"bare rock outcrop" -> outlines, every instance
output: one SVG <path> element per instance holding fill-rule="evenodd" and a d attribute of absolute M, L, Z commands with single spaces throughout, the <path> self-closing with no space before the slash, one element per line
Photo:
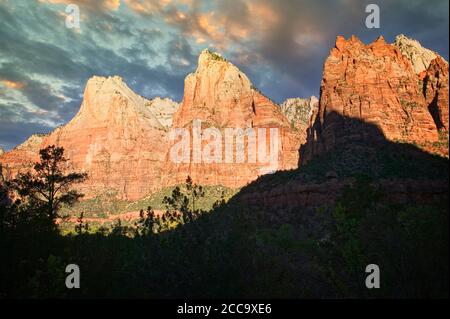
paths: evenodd
<path fill-rule="evenodd" d="M 296 128 L 301 131 L 305 131 L 309 126 L 311 119 L 318 109 L 319 101 L 315 96 L 311 96 L 311 97 L 307 99 L 301 98 L 290 98 L 285 101 L 280 105 L 282 112 L 290 122 L 292 126 Z"/>
<path fill-rule="evenodd" d="M 260 176 L 276 170 L 294 169 L 316 156 L 332 149 L 341 143 L 351 143 L 356 140 L 370 143 L 383 140 L 420 144 L 425 141 L 442 153 L 448 152 L 448 144 L 442 143 L 442 132 L 448 132 L 448 63 L 437 55 L 429 61 L 431 54 L 413 41 L 399 37 L 396 45 L 387 44 L 382 37 L 367 46 L 354 36 L 347 40 L 339 36 L 324 65 L 320 99 L 291 99 L 279 106 L 256 89 L 246 75 L 219 54 L 206 50 L 200 54 L 196 71 L 186 77 L 184 95 L 181 103 L 159 98 L 150 100 L 136 94 L 118 77 L 93 77 L 87 83 L 82 104 L 78 113 L 70 122 L 47 135 L 35 135 L 13 150 L 0 155 L 0 162 L 8 177 L 30 168 L 38 158 L 40 149 L 52 144 L 64 147 L 69 161 L 68 169 L 87 172 L 90 177 L 79 187 L 88 198 L 108 190 L 114 190 L 121 199 L 136 200 L 167 186 L 183 183 L 188 175 L 198 184 L 240 187 L 252 182 Z M 237 161 L 236 136 L 231 137 L 231 162 L 225 155 L 227 129 L 257 133 L 257 159 L 253 161 L 248 156 L 250 136 L 245 134 L 244 161 Z M 176 162 L 171 155 L 176 142 L 171 134 L 174 128 L 184 129 L 190 132 L 188 161 Z M 221 148 L 212 161 L 203 161 L 204 151 L 211 141 L 204 139 L 203 131 L 209 128 L 219 134 Z M 276 165 L 260 159 L 259 146 L 264 145 L 259 139 L 260 134 L 266 134 L 264 155 L 266 160 L 272 149 L 270 136 L 280 145 L 275 153 Z M 196 120 L 201 122 L 200 144 L 195 144 L 192 129 Z M 199 162 L 194 159 L 194 154 L 199 151 L 201 155 Z M 336 176 L 330 173 L 329 182 L 336 180 Z M 274 129 L 279 134 L 273 137 L 270 129 Z"/>
<path fill-rule="evenodd" d="M 416 74 L 418 74 L 428 69 L 431 63 L 434 59 L 438 57 L 438 54 L 429 49 L 425 48 L 416 40 L 409 38 L 402 34 L 397 36 L 395 40 L 394 45 L 399 48 L 400 52 L 409 59 L 411 63 Z"/>
<path fill-rule="evenodd" d="M 436 123 L 438 129 L 443 132 L 448 139 L 449 119 L 449 65 L 444 59 L 438 56 L 436 59 L 432 60 L 428 69 L 419 75 L 422 81 L 424 95 L 430 111 Z"/>
<path fill-rule="evenodd" d="M 200 56 L 197 71 L 187 77 L 184 97 L 181 105 L 168 99 L 149 100 L 136 94 L 118 77 L 93 77 L 87 83 L 82 104 L 78 113 L 70 122 L 46 136 L 34 137 L 12 151 L 1 156 L 0 160 L 8 170 L 11 176 L 23 169 L 29 169 L 38 158 L 38 150 L 49 145 L 63 146 L 70 163 L 67 169 L 88 172 L 88 180 L 79 186 L 88 199 L 108 190 L 114 190 L 119 198 L 129 200 L 139 199 L 162 188 L 184 182 L 189 174 L 199 184 L 239 187 L 272 170 L 298 167 L 298 149 L 302 141 L 301 136 L 291 129 L 290 124 L 277 105 L 254 88 L 248 78 L 239 69 L 216 53 L 205 50 Z M 269 138 L 271 128 L 278 129 L 279 150 L 276 154 L 277 166 L 273 167 L 268 163 L 253 163 L 246 157 L 243 163 L 237 163 L 233 149 L 233 162 L 227 163 L 223 156 L 221 162 L 181 163 L 173 162 L 169 152 L 175 143 L 171 139 L 171 127 L 190 129 L 194 120 L 201 120 L 203 128 L 212 127 L 222 130 L 226 128 L 255 129 L 265 128 Z M 270 141 L 265 154 L 270 154 Z M 222 139 L 222 146 L 227 143 Z"/>
<path fill-rule="evenodd" d="M 382 36 L 367 46 L 354 36 L 347 40 L 339 36 L 324 65 L 319 111 L 315 122 L 308 131 L 308 143 L 303 148 L 303 162 L 307 161 L 316 155 L 331 149 L 340 143 L 349 143 L 353 140 L 366 140 L 372 142 L 380 138 L 392 141 L 399 141 L 419 144 L 425 140 L 431 143 L 439 141 L 439 125 L 431 113 L 423 91 L 423 83 L 414 70 L 409 58 L 403 55 L 397 46 L 386 43 Z M 377 127 L 382 134 L 373 134 L 354 123 L 358 121 L 371 124 Z M 449 117 L 442 112 L 443 116 Z"/>
<path fill-rule="evenodd" d="M 88 172 L 88 179 L 80 187 L 87 197 L 92 197 L 106 190 L 115 190 L 119 198 L 131 200 L 138 199 L 161 188 L 161 173 L 165 164 L 168 141 L 166 129 L 167 119 L 160 121 L 161 116 L 152 112 L 152 102 L 136 94 L 124 83 L 120 77 L 99 77 L 95 76 L 88 81 L 84 93 L 84 98 L 78 114 L 67 124 L 57 129 L 47 136 L 32 137 L 14 150 L 3 155 L 1 160 L 13 173 L 24 167 L 24 163 L 32 163 L 38 159 L 38 150 L 49 145 L 55 145 L 64 147 L 70 165 L 67 169 Z"/>
<path fill-rule="evenodd" d="M 195 118 L 219 127 L 240 127 L 245 128 L 250 127 L 275 125 L 280 128 L 290 125 L 279 109 L 271 100 L 256 90 L 246 75 L 235 66 L 217 53 L 205 50 L 199 56 L 197 71 L 186 76 L 185 83 L 184 96 L 179 110 L 174 117 L 174 127 L 184 127 L 191 124 Z"/>
<path fill-rule="evenodd" d="M 205 49 L 199 57 L 197 70 L 186 77 L 184 96 L 179 110 L 175 113 L 173 125 L 176 128 L 192 128 L 193 120 L 200 120 L 203 128 L 216 128 L 222 133 L 222 145 L 226 145 L 224 129 L 252 129 L 256 132 L 260 129 L 266 128 L 267 138 L 271 129 L 277 129 L 279 133 L 278 137 L 279 143 L 278 164 L 275 170 L 296 168 L 298 164 L 298 148 L 305 139 L 293 130 L 288 120 L 281 111 L 280 107 L 254 88 L 248 77 L 235 66 L 218 54 Z M 170 183 L 178 183 L 184 181 L 189 174 L 195 182 L 208 185 L 222 185 L 230 187 L 240 187 L 252 181 L 265 172 L 267 164 L 259 161 L 252 163 L 246 159 L 243 163 L 226 163 L 224 153 L 220 157 L 221 161 L 208 164 L 191 162 L 178 164 L 171 163 L 171 169 L 176 180 Z M 270 145 L 266 145 L 269 153 Z M 248 149 L 247 142 L 244 149 Z M 233 158 L 237 152 L 233 151 Z M 205 147 L 204 141 L 201 147 Z M 274 168 L 268 168 L 269 172 Z"/>

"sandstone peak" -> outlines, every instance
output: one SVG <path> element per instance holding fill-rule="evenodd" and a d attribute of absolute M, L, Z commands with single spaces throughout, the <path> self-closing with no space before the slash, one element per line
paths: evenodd
<path fill-rule="evenodd" d="M 281 111 L 280 107 L 257 90 L 251 83 L 248 77 L 235 66 L 218 54 L 205 49 L 200 55 L 198 68 L 195 72 L 187 76 L 185 80 L 184 96 L 180 107 L 174 116 L 173 127 L 178 128 L 190 128 L 196 120 L 201 122 L 202 127 L 214 127 L 223 133 L 227 128 L 256 129 L 260 132 L 268 128 L 274 129 L 279 133 L 278 138 L 283 150 L 278 153 L 279 163 L 278 169 L 290 169 L 298 167 L 298 151 L 300 144 L 306 139 L 306 133 L 302 134 L 293 128 Z M 186 176 L 191 176 L 196 183 L 206 185 L 221 184 L 228 187 L 240 187 L 257 178 L 262 172 L 267 171 L 267 167 L 260 162 L 244 163 L 237 165 L 232 165 L 222 162 L 207 166 L 193 164 L 189 163 L 170 163 L 168 171 L 177 173 L 172 176 L 177 179 L 175 184 L 183 182 Z"/>
<path fill-rule="evenodd" d="M 195 73 L 188 75 L 187 79 L 195 74 L 208 78 L 215 78 L 221 74 L 227 76 L 223 80 L 228 83 L 235 82 L 244 85 L 246 89 L 253 88 L 253 86 L 250 81 L 244 73 L 239 70 L 240 69 L 227 60 L 219 53 L 212 51 L 209 49 L 204 49 L 199 56 L 197 69 Z"/>
<path fill-rule="evenodd" d="M 349 40 L 349 42 L 358 44 L 362 44 L 362 42 L 356 35 L 352 35 Z"/>
<path fill-rule="evenodd" d="M 84 98 L 79 112 L 69 123 L 54 131 L 40 142 L 36 141 L 37 147 L 34 153 L 38 154 L 38 150 L 48 145 L 56 145 L 64 147 L 70 168 L 89 173 L 89 177 L 83 185 L 84 192 L 87 197 L 94 196 L 107 189 L 115 189 L 119 197 L 123 199 L 137 199 L 164 186 L 160 179 L 165 164 L 169 138 L 167 130 L 171 123 L 171 117 L 178 104 L 170 100 L 157 98 L 153 100 L 149 100 L 133 92 L 120 77 L 101 77 L 95 76 L 88 80 L 84 94 Z M 16 168 L 22 164 L 21 158 L 30 157 L 29 152 L 15 150 L 12 155 L 8 154 L 9 158 L 16 157 L 10 161 Z"/>
<path fill-rule="evenodd" d="M 132 200 L 140 198 L 166 185 L 161 179 L 167 159 L 166 157 L 169 145 L 168 127 L 171 123 L 173 113 L 178 108 L 178 104 L 168 99 L 157 98 L 149 100 L 133 92 L 120 77 L 103 77 L 95 76 L 87 81 L 82 104 L 78 113 L 68 124 L 58 128 L 47 136 L 35 135 L 29 138 L 26 142 L 0 157 L 0 162 L 14 174 L 24 169 L 29 169 L 30 165 L 38 160 L 39 150 L 49 145 L 56 145 L 64 147 L 68 160 L 68 168 L 89 173 L 89 177 L 82 187 L 87 198 L 95 196 L 107 189 L 115 190 L 119 198 Z"/>
<path fill-rule="evenodd" d="M 380 35 L 375 41 L 374 43 L 385 44 L 386 44 L 384 36 Z"/>
<path fill-rule="evenodd" d="M 234 65 L 226 60 L 219 54 L 206 49 L 200 54 L 197 70 L 186 77 L 184 94 L 180 109 L 174 116 L 174 125 L 177 127 L 183 127 L 192 122 L 194 118 L 209 122 L 219 126 L 227 125 L 248 127 L 252 125 L 252 117 L 251 113 L 253 113 L 252 102 L 257 93 L 247 76 Z"/>
<path fill-rule="evenodd" d="M 11 150 L 7 152 L 0 148 L 0 166 L 3 166 L 5 169 L 6 176 L 9 178 L 22 171 L 23 170 L 29 170 L 32 166 L 39 158 L 39 152 L 41 148 L 43 142 L 48 135 L 40 134 L 33 134 L 26 140 L 21 144 L 17 146 Z"/>
<path fill-rule="evenodd" d="M 289 122 L 275 103 L 265 96 L 253 85 L 249 79 L 238 67 L 226 60 L 219 54 L 206 49 L 200 54 L 198 69 L 186 77 L 184 95 L 180 108 L 174 116 L 174 127 L 187 127 L 195 118 L 220 127 L 245 127 L 266 126 L 273 123 L 277 126 L 289 127 Z"/>
<path fill-rule="evenodd" d="M 207 68 L 211 62 L 227 63 L 226 59 L 222 57 L 222 55 L 209 49 L 204 49 L 199 56 L 198 63 L 198 67 L 200 70 L 204 68 Z"/>
<path fill-rule="evenodd" d="M 335 48 L 339 50 L 339 51 L 343 51 L 347 46 L 353 47 L 356 46 L 362 46 L 364 45 L 362 42 L 357 36 L 353 35 L 347 40 L 346 41 L 345 37 L 339 35 L 339 36 L 336 37 Z"/>
<path fill-rule="evenodd" d="M 337 36 L 335 47 L 330 51 L 330 55 L 328 59 L 332 59 L 336 62 L 344 57 L 349 59 L 350 57 L 364 56 L 368 57 L 375 56 L 379 58 L 383 57 L 398 61 L 400 63 L 404 64 L 406 68 L 411 67 L 411 63 L 407 58 L 403 56 L 399 49 L 395 45 L 387 44 L 383 36 L 379 36 L 375 41 L 367 45 L 354 35 L 353 35 L 347 40 L 341 36 Z"/>
<path fill-rule="evenodd" d="M 414 39 L 409 38 L 402 34 L 401 34 L 396 37 L 394 44 L 406 58 L 408 58 L 411 63 L 416 74 L 418 74 L 426 70 L 430 65 L 431 61 L 435 59 L 439 55 L 433 51 L 423 47 L 420 42 Z"/>
<path fill-rule="evenodd" d="M 132 95 L 136 95 L 127 85 L 120 76 L 112 76 L 108 77 L 96 76 L 92 76 L 87 82 L 85 89 L 85 91 L 88 90 L 92 93 L 113 94 L 117 94 L 119 93 Z"/>
<path fill-rule="evenodd" d="M 142 120 L 146 120 L 151 127 L 162 129 L 164 127 L 146 105 L 151 101 L 139 95 L 129 88 L 120 76 L 105 77 L 95 76 L 88 80 L 85 88 L 83 101 L 80 110 L 73 120 L 67 125 L 96 126 L 104 126 L 108 123 L 111 125 L 125 125 L 124 123 L 136 122 Z"/>
<path fill-rule="evenodd" d="M 432 51 L 421 48 L 419 43 L 401 36 L 396 39 L 396 45 L 386 43 L 381 37 L 372 43 L 366 45 L 355 39 L 346 40 L 342 37 L 337 37 L 336 46 L 325 61 L 318 114 L 314 123 L 308 131 L 308 141 L 302 149 L 303 162 L 322 152 L 328 151 L 340 143 L 347 144 L 354 141 L 373 141 L 387 140 L 419 143 L 425 141 L 431 143 L 439 141 L 439 129 L 446 130 L 448 126 L 448 97 L 446 87 L 448 87 L 448 69 L 442 70 L 442 61 L 433 59 L 428 63 L 423 59 Z M 415 57 L 425 69 L 433 60 L 435 71 L 430 70 L 420 78 L 412 66 Z M 376 124 L 369 127 L 365 123 Z M 411 54 L 402 54 L 402 50 Z M 424 143 L 423 148 L 429 147 Z"/>

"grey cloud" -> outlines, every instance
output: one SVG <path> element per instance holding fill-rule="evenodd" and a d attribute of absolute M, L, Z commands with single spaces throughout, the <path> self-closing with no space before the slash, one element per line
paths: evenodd
<path fill-rule="evenodd" d="M 354 34 L 361 38 L 366 43 L 372 42 L 381 34 L 385 35 L 387 40 L 392 41 L 397 34 L 404 33 L 419 40 L 426 46 L 437 51 L 447 58 L 448 54 L 448 1 L 435 1 L 431 7 L 430 1 L 405 1 L 401 0 L 391 1 L 374 1 L 380 5 L 381 13 L 381 29 L 367 29 L 364 24 L 366 16 L 365 9 L 366 5 L 375 2 L 371 0 L 361 1 L 350 0 L 298 1 L 286 1 L 264 0 L 258 3 L 266 3 L 283 18 L 265 34 L 260 42 L 249 49 L 257 52 L 277 71 L 288 76 L 292 80 L 277 87 L 264 86 L 262 89 L 279 101 L 288 96 L 306 96 L 312 94 L 318 94 L 321 79 L 323 63 L 334 43 L 336 35 L 342 34 L 347 37 Z M 295 40 L 311 33 L 321 35 L 317 42 L 302 45 Z"/>
<path fill-rule="evenodd" d="M 0 104 L 0 147 L 6 149 L 10 149 L 26 140 L 31 135 L 37 133 L 49 133 L 53 128 L 41 123 L 33 122 L 36 116 L 37 115 L 26 110 L 22 105 L 14 103 L 8 104 Z"/>

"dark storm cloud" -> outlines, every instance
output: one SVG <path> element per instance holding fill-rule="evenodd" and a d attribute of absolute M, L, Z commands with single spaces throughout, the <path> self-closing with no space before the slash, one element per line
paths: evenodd
<path fill-rule="evenodd" d="M 194 1 L 188 10 L 181 10 L 174 6 L 161 13 L 169 24 L 179 29 L 186 38 L 190 37 L 198 43 L 215 48 L 244 70 L 257 85 L 278 103 L 291 96 L 308 96 L 312 94 L 319 94 L 323 63 L 334 44 L 337 35 L 348 37 L 355 34 L 368 44 L 382 34 L 389 41 L 393 42 L 396 35 L 403 33 L 410 37 L 416 38 L 426 46 L 438 52 L 448 60 L 448 1 L 444 0 L 431 2 L 423 0 L 324 0 L 318 1 L 280 0 L 239 0 L 229 1 L 214 0 L 210 1 Z M 378 4 L 381 10 L 381 29 L 365 28 L 366 6 L 373 3 Z"/>
<path fill-rule="evenodd" d="M 364 1 L 358 0 L 285 1 L 269 0 L 237 0 L 235 1 L 220 1 L 217 20 L 222 21 L 223 27 L 228 28 L 227 37 L 218 39 L 223 42 L 230 41 L 236 43 L 238 31 L 246 28 L 254 39 L 240 39 L 241 44 L 240 49 L 231 54 L 238 60 L 240 56 L 248 57 L 257 54 L 253 60 L 266 63 L 274 68 L 273 79 L 275 83 L 281 76 L 286 82 L 273 84 L 269 81 L 260 88 L 277 101 L 281 101 L 288 96 L 305 96 L 318 93 L 321 77 L 323 63 L 334 43 L 337 34 L 349 37 L 354 33 L 366 43 L 373 42 L 380 34 L 392 43 L 397 35 L 402 33 L 419 40 L 425 46 L 436 51 L 448 59 L 448 1 L 443 1 L 395 0 Z M 378 4 L 381 11 L 381 29 L 365 28 L 366 6 L 371 3 Z M 253 71 L 249 71 L 257 81 L 265 75 L 257 73 L 257 65 L 246 65 L 244 69 L 253 67 Z M 270 27 L 262 30 L 255 21 L 267 18 Z M 187 33 L 195 34 L 191 24 L 181 25 Z M 198 13 L 194 11 L 192 19 L 197 19 Z M 277 18 L 270 22 L 271 16 Z M 260 11 L 264 16 L 257 15 Z"/>
<path fill-rule="evenodd" d="M 177 72 L 181 72 L 185 74 L 193 69 L 197 61 L 198 56 L 197 52 L 194 54 L 192 47 L 186 39 L 182 37 L 177 35 L 168 43 L 168 52 L 169 54 L 168 59 L 171 63 L 170 67 L 173 71 Z"/>
<path fill-rule="evenodd" d="M 162 94 L 181 101 L 185 76 L 195 70 L 198 55 L 204 47 L 214 48 L 242 69 L 263 92 L 278 103 L 289 97 L 318 95 L 323 63 L 334 43 L 336 35 L 348 37 L 355 34 L 368 44 L 382 34 L 390 43 L 400 33 L 419 40 L 424 46 L 436 51 L 448 59 L 448 20 L 449 5 L 447 0 L 428 1 L 424 0 L 234 0 L 167 0 L 163 2 L 152 0 L 144 3 L 136 0 L 106 1 L 71 0 L 9 1 L 0 2 L 0 80 L 10 81 L 0 87 L 0 145 L 9 147 L 24 140 L 30 133 L 49 130 L 54 126 L 70 120 L 78 110 L 86 81 L 93 75 L 120 75 L 133 90 L 147 98 Z M 67 3 L 79 4 L 82 15 L 82 31 L 78 32 L 64 27 L 64 8 Z M 366 29 L 364 22 L 366 17 L 365 8 L 368 3 L 379 4 L 381 11 L 381 29 Z"/>

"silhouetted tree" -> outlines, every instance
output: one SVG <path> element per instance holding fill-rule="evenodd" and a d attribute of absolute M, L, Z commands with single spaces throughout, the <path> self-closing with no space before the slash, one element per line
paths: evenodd
<path fill-rule="evenodd" d="M 186 187 L 186 193 L 182 192 L 178 186 L 172 191 L 172 195 L 169 197 L 166 196 L 163 201 L 167 208 L 167 212 L 163 217 L 163 222 L 172 222 L 181 218 L 181 223 L 188 223 L 194 221 L 204 211 L 196 209 L 196 203 L 199 199 L 204 197 L 205 193 L 203 187 L 193 183 L 192 179 L 189 175 L 186 180 L 185 189 Z"/>
<path fill-rule="evenodd" d="M 172 195 L 169 197 L 164 197 L 163 202 L 166 206 L 167 210 L 171 212 L 185 212 L 189 210 L 189 200 L 186 195 L 182 192 L 179 186 L 176 186 L 172 192 Z"/>
<path fill-rule="evenodd" d="M 81 212 L 79 217 L 77 218 L 77 222 L 75 226 L 75 229 L 76 233 L 80 235 L 84 233 L 82 232 L 88 232 L 89 230 L 89 225 L 84 220 L 84 212 Z"/>
<path fill-rule="evenodd" d="M 18 177 L 11 181 L 10 185 L 18 194 L 23 200 L 27 200 L 30 205 L 37 207 L 44 212 L 47 218 L 53 221 L 58 217 L 57 213 L 62 204 L 71 205 L 85 195 L 70 189 L 73 184 L 82 182 L 87 178 L 87 174 L 74 172 L 65 174 L 64 169 L 68 159 L 64 157 L 64 148 L 52 145 L 40 150 L 40 162 L 34 164 L 34 172 L 20 173 Z"/>
<path fill-rule="evenodd" d="M 145 213 L 144 210 L 140 210 L 140 216 L 139 220 L 135 223 L 136 231 L 136 235 L 140 236 L 151 235 L 154 233 L 154 228 L 158 218 L 156 217 L 154 212 L 150 205 Z"/>
<path fill-rule="evenodd" d="M 196 199 L 201 198 L 205 196 L 205 191 L 204 193 L 203 187 L 193 183 L 192 179 L 189 175 L 186 180 L 186 188 L 191 199 L 192 203 L 191 210 L 194 214 L 197 212 L 195 204 L 196 203 Z"/>

